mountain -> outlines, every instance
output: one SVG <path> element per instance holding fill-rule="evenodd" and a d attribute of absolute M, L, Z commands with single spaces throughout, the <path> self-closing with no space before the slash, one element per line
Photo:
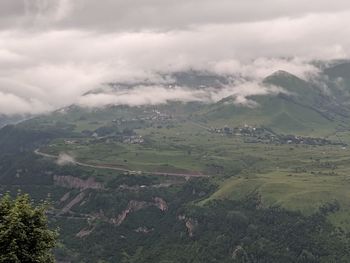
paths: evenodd
<path fill-rule="evenodd" d="M 350 105 L 349 100 L 350 102 L 350 78 L 349 74 L 350 66 L 350 62 L 346 62 L 346 63 L 337 64 L 325 69 L 324 71 L 324 75 L 326 79 L 325 81 L 327 84 L 328 89 L 330 90 L 332 95 L 333 95 L 335 100 L 339 101 L 340 103 L 344 105 L 348 108 Z"/>
<path fill-rule="evenodd" d="M 58 262 L 261 262 L 337 262 L 348 262 L 350 201 L 348 173 L 350 169 L 348 148 L 350 143 L 349 105 L 346 97 L 348 85 L 344 80 L 339 87 L 339 78 L 346 79 L 350 72 L 345 62 L 320 69 L 320 76 L 314 79 L 303 79 L 285 71 L 278 71 L 268 76 L 258 84 L 272 91 L 265 94 L 248 96 L 245 100 L 233 94 L 215 102 L 201 101 L 184 103 L 179 101 L 170 101 L 164 104 L 133 107 L 124 105 L 109 105 L 99 108 L 85 108 L 74 105 L 0 129 L 0 193 L 9 192 L 16 194 L 18 190 L 29 193 L 34 200 L 50 199 L 52 204 L 49 215 L 51 226 L 60 228 L 60 241 L 55 253 Z M 234 76 L 220 76 L 206 72 L 189 71 L 173 74 L 165 86 L 185 86 L 190 90 L 206 90 L 215 92 L 235 83 Z M 107 88 L 111 91 L 133 88 L 131 84 L 114 83 Z M 106 89 L 98 89 L 85 95 L 103 93 Z M 6 123 L 16 120 L 3 118 Z"/>
<path fill-rule="evenodd" d="M 350 85 L 350 78 L 349 74 L 350 68 L 350 62 L 345 62 L 347 63 L 343 63 L 335 65 L 324 70 L 324 74 L 329 77 L 330 80 L 339 80 L 342 84 L 345 89 L 349 89 Z"/>
<path fill-rule="evenodd" d="M 348 127 L 349 109 L 342 101 L 334 99 L 333 95 L 324 93 L 315 83 L 301 79 L 285 71 L 278 71 L 265 78 L 261 83 L 266 86 L 273 86 L 281 88 L 283 91 L 276 94 L 257 95 L 248 97 L 254 103 L 249 107 L 245 107 L 236 103 L 234 97 L 229 97 L 224 99 L 213 105 L 209 105 L 206 109 L 199 114 L 204 121 L 225 124 L 233 123 L 236 125 L 242 125 L 246 124 L 255 125 L 262 125 L 283 133 L 291 132 L 304 135 L 321 134 L 325 135 L 335 129 L 343 127 Z"/>
<path fill-rule="evenodd" d="M 175 85 L 195 88 L 212 87 L 220 87 L 228 84 L 234 80 L 234 78 L 228 78 L 228 76 L 221 76 L 217 74 L 208 72 L 204 72 L 196 71 L 190 70 L 192 71 L 182 72 L 177 72 L 170 75 L 170 79 L 173 79 L 172 84 Z"/>
<path fill-rule="evenodd" d="M 10 124 L 14 124 L 24 120 L 25 119 L 29 117 L 26 117 L 17 115 L 11 116 L 5 115 L 1 115 L 0 113 L 0 128 L 5 126 L 6 125 Z"/>
<path fill-rule="evenodd" d="M 324 69 L 321 75 L 328 79 L 321 83 L 318 79 L 305 80 L 285 71 L 278 71 L 268 76 L 260 84 L 264 86 L 281 88 L 281 92 L 250 96 L 244 104 L 236 103 L 236 97 L 229 96 L 214 104 L 198 103 L 189 103 L 185 104 L 170 102 L 168 104 L 154 107 L 169 112 L 177 113 L 181 112 L 186 115 L 191 115 L 194 120 L 201 121 L 209 124 L 227 124 L 242 125 L 246 124 L 267 126 L 283 133 L 292 132 L 303 135 L 327 135 L 335 129 L 346 129 L 348 125 L 348 118 L 350 118 L 350 108 L 348 103 L 346 90 L 334 86 L 335 72 L 346 76 L 347 63 Z M 163 79 L 168 79 L 169 83 L 165 85 L 185 87 L 193 89 L 200 89 L 215 88 L 217 91 L 235 83 L 234 77 L 222 76 L 206 72 L 191 71 L 174 73 Z M 125 86 L 116 83 L 109 86 L 113 89 L 131 89 L 132 85 Z M 100 115 L 113 116 L 109 113 L 111 106 L 98 111 Z M 134 85 L 156 85 L 153 83 L 142 83 Z M 102 93 L 106 90 L 94 90 L 94 93 Z M 146 106 L 138 108 L 148 109 L 153 108 Z M 131 108 L 130 112 L 135 111 Z"/>

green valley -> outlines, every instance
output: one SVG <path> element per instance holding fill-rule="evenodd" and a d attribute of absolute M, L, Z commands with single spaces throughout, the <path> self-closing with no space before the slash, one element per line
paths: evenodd
<path fill-rule="evenodd" d="M 233 95 L 211 103 L 170 101 L 166 104 L 138 106 L 109 105 L 101 108 L 88 108 L 72 106 L 13 125 L 6 126 L 0 130 L 0 190 L 14 194 L 19 190 L 28 193 L 36 200 L 49 199 L 53 204 L 49 214 L 51 226 L 60 228 L 60 242 L 55 252 L 58 262 L 349 262 L 350 201 L 350 109 L 339 94 L 341 89 L 334 91 L 333 95 L 325 94 L 312 80 L 307 81 L 285 72 L 277 72 L 265 78 L 261 85 L 278 88 L 278 92 L 248 96 L 248 100 L 254 101 L 254 106 L 238 104 Z M 214 86 L 219 90 L 230 82 L 223 77 L 196 72 L 178 74 L 177 83 L 196 89 L 206 89 L 202 85 Z M 350 73 L 338 65 L 325 71 L 330 76 Z M 328 88 L 335 89 L 332 78 L 328 78 Z"/>

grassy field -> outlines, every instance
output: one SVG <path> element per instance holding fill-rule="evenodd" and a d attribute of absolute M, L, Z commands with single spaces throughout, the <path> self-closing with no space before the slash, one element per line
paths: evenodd
<path fill-rule="evenodd" d="M 323 204 L 338 200 L 342 209 L 336 214 L 332 216 L 332 220 L 338 225 L 350 230 L 350 149 L 339 145 L 327 145 L 321 146 L 296 144 L 248 143 L 245 136 L 233 136 L 211 133 L 204 127 L 192 122 L 182 122 L 170 127 L 147 128 L 135 130 L 137 134 L 145 138 L 145 144 L 129 144 L 113 141 L 97 141 L 90 138 L 79 139 L 75 144 L 68 144 L 62 139 L 56 140 L 43 150 L 51 154 L 68 153 L 79 161 L 94 164 L 105 164 L 118 166 L 137 171 L 160 172 L 174 172 L 210 174 L 212 180 L 219 185 L 218 189 L 207 201 L 211 199 L 239 199 L 252 192 L 257 192 L 261 195 L 264 206 L 279 205 L 292 210 L 299 210 L 306 214 L 310 214 L 316 210 Z M 346 143 L 350 137 L 348 133 L 343 132 L 339 135 Z M 328 139 L 336 141 L 338 137 L 334 135 Z"/>
<path fill-rule="evenodd" d="M 249 176 L 238 178 L 231 178 L 221 183 L 219 190 L 213 194 L 210 198 L 202 202 L 204 203 L 213 199 L 239 199 L 243 198 L 248 194 L 256 192 L 260 194 L 262 198 L 262 202 L 264 206 L 281 206 L 288 209 L 301 211 L 305 214 L 311 214 L 324 204 L 335 200 L 339 202 L 341 206 L 341 210 L 332 216 L 332 221 L 338 225 L 350 230 L 350 177 L 346 176 L 326 176 L 312 175 L 305 173 L 297 174 L 293 174 L 285 172 L 271 172 L 271 173 Z"/>

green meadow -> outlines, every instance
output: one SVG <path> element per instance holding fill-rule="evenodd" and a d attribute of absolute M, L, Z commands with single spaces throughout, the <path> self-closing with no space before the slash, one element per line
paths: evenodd
<path fill-rule="evenodd" d="M 247 137 L 243 136 L 211 133 L 200 124 L 191 122 L 183 122 L 170 127 L 154 127 L 135 130 L 138 136 L 145 138 L 145 144 L 127 144 L 111 140 L 107 141 L 88 138 L 79 139 L 75 144 L 66 144 L 64 139 L 58 139 L 42 150 L 50 154 L 68 153 L 81 162 L 92 164 L 100 164 L 117 166 L 137 171 L 150 172 L 199 173 L 210 175 L 210 179 L 218 186 L 216 192 L 199 204 L 203 204 L 212 199 L 240 199 L 247 195 L 254 193 L 261 195 L 262 203 L 266 206 L 281 206 L 288 209 L 301 211 L 306 214 L 311 214 L 324 204 L 337 200 L 341 207 L 340 211 L 332 216 L 331 220 L 339 226 L 350 229 L 350 195 L 350 149 L 339 145 L 317 145 L 247 142 Z M 349 138 L 349 134 L 341 133 L 342 138 Z"/>

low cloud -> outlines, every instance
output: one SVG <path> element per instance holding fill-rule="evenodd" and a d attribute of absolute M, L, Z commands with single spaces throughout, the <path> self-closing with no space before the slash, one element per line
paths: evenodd
<path fill-rule="evenodd" d="M 51 109 L 50 105 L 44 103 L 38 100 L 33 98 L 27 99 L 22 98 L 10 93 L 6 93 L 0 92 L 0 113 L 7 115 L 20 114 L 30 113 L 33 114 L 37 114 L 45 112 Z"/>
<path fill-rule="evenodd" d="M 251 23 L 283 17 L 300 17 L 309 14 L 323 14 L 341 12 L 350 8 L 349 0 L 337 0 L 336 3 L 325 0 L 292 1 L 288 0 L 264 0 L 258 1 L 236 0 L 222 0 L 218 2 L 210 0 L 169 0 L 165 1 L 157 0 L 130 1 L 120 0 L 104 0 L 100 1 L 92 0 L 1 0 L 0 5 L 0 26 L 28 28 L 35 26 L 36 29 L 48 28 L 62 29 L 79 28 L 87 30 L 118 31 L 169 30 L 177 30 L 199 25 L 212 24 Z"/>
<path fill-rule="evenodd" d="M 226 85 L 218 87 L 211 87 L 200 89 L 193 89 L 186 87 L 149 86 L 137 86 L 130 89 L 120 89 L 113 91 L 88 94 L 81 97 L 78 102 L 79 106 L 93 108 L 98 107 L 102 107 L 110 105 L 123 105 L 134 106 L 153 105 L 164 104 L 170 101 L 192 102 L 214 103 L 232 95 L 233 101 L 238 105 L 253 106 L 253 101 L 248 99 L 249 96 L 253 95 L 276 94 L 284 91 L 280 88 L 272 86 L 266 86 L 253 82 L 242 82 L 244 83 L 233 85 Z"/>
<path fill-rule="evenodd" d="M 196 46 L 188 46 L 187 42 L 192 42 L 197 37 L 197 33 L 182 32 L 165 34 L 161 33 L 140 33 L 109 35 L 97 35 L 93 33 L 70 31 L 72 32 L 53 32 L 42 34 L 30 35 L 20 32 L 12 32 L 2 33 L 2 39 L 7 40 L 0 44 L 0 53 L 5 59 L 0 62 L 0 85 L 1 99 L 0 113 L 11 114 L 36 114 L 50 111 L 75 103 L 93 105 L 99 105 L 102 100 L 123 104 L 124 94 L 113 95 L 108 94 L 88 97 L 80 97 L 85 93 L 99 86 L 103 83 L 114 82 L 137 83 L 143 82 L 166 83 L 164 76 L 174 72 L 193 69 L 213 72 L 220 75 L 231 76 L 239 80 L 245 79 L 258 81 L 277 70 L 283 69 L 304 78 L 318 71 L 304 58 L 297 58 L 287 59 L 262 57 L 258 58 L 250 57 L 248 60 L 235 55 L 226 43 L 223 47 L 216 45 L 217 50 L 206 52 L 215 46 L 214 38 L 207 43 L 198 42 Z M 187 98 L 201 100 L 208 95 L 198 92 L 194 93 L 184 89 L 169 93 L 161 92 L 155 88 L 153 94 L 159 91 L 161 96 L 158 101 L 162 102 L 173 99 L 187 101 Z M 134 97 L 131 104 L 156 103 L 156 99 L 147 95 L 152 93 L 147 87 L 139 87 L 140 91 L 132 93 Z M 127 101 L 131 101 L 128 96 Z"/>
<path fill-rule="evenodd" d="M 127 2 L 106 0 L 103 4 L 97 1 L 40 0 L 28 1 L 6 0 L 0 4 L 0 47 L 0 114 L 39 114 L 76 103 L 92 107 L 110 104 L 138 105 L 164 103 L 169 100 L 190 101 L 217 101 L 224 95 L 232 95 L 242 102 L 253 89 L 258 94 L 267 90 L 259 84 L 263 78 L 277 70 L 286 70 L 302 78 L 308 78 L 319 72 L 310 61 L 348 58 L 350 53 L 350 19 L 350 5 L 348 1 L 342 1 L 337 5 L 329 5 L 326 0 L 298 4 L 287 1 L 268 0 L 257 3 L 253 1 L 225 1 L 221 4 L 210 1 L 172 1 L 168 3 L 178 11 L 166 21 L 169 7 L 161 1 L 147 1 L 143 3 Z M 237 80 L 235 84 L 220 91 L 206 91 L 191 90 L 186 87 L 177 87 L 171 90 L 167 89 L 165 76 L 173 72 L 191 70 L 207 71 L 231 77 Z M 158 84 L 153 86 L 137 86 L 127 93 L 123 92 L 83 95 L 87 92 L 109 82 L 141 83 L 145 82 Z M 113 28 L 99 16 L 113 14 Z M 203 10 L 205 16 L 198 16 L 194 10 Z M 158 18 L 146 23 L 148 17 Z M 95 12 L 97 6 L 101 7 L 102 12 Z M 233 10 L 237 16 L 233 16 L 228 10 Z M 4 10 L 8 10 L 9 16 L 4 15 Z M 256 14 L 249 14 L 252 9 Z"/>

